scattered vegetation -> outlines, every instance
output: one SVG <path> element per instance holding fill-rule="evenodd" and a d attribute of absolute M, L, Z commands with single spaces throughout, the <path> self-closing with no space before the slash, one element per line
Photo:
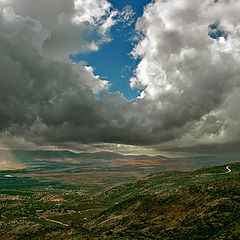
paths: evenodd
<path fill-rule="evenodd" d="M 53 170 L 48 170 L 51 174 L 46 176 L 46 169 L 41 177 L 29 169 L 22 170 L 0 171 L 0 233 L 1 239 L 86 239 L 127 239 L 131 240 L 138 239 L 240 239 L 240 183 L 239 179 L 240 167 L 239 163 L 229 165 L 232 171 L 228 172 L 225 165 L 191 171 L 169 171 L 150 174 L 138 180 L 127 176 L 124 180 L 117 175 L 98 177 L 97 184 L 84 184 L 80 181 L 78 175 L 63 171 L 63 179 L 51 176 Z M 66 181 L 68 176 L 72 181 Z M 76 175 L 76 181 L 73 180 Z"/>

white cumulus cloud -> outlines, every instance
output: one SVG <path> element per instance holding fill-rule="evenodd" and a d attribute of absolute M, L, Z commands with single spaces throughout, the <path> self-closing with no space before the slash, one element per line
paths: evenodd
<path fill-rule="evenodd" d="M 112 6 L 107 0 L 98 1 L 94 0 L 85 1 L 79 0 L 50 0 L 52 1 L 44 0 L 39 1 L 31 0 L 7 0 L 3 1 L 0 1 L 0 8 L 12 7 L 15 13 L 24 16 L 28 16 L 40 22 L 43 27 L 49 30 L 50 34 L 49 38 L 44 43 L 45 54 L 49 57 L 56 58 L 66 58 L 71 54 L 90 51 L 94 51 L 98 50 L 99 45 L 103 43 L 107 39 L 104 32 L 100 30 L 102 25 L 105 25 L 105 28 L 111 28 L 112 24 L 107 23 L 113 11 Z M 95 37 L 88 37 L 85 35 L 92 36 L 97 36 Z"/>
<path fill-rule="evenodd" d="M 109 82 L 93 74 L 93 68 L 83 63 L 75 64 L 63 58 L 71 53 L 97 49 L 100 43 L 105 40 L 110 27 L 120 21 L 130 22 L 133 15 L 131 8 L 126 8 L 122 13 L 115 10 L 107 0 L 78 1 L 52 0 L 51 4 L 46 0 L 39 1 L 27 0 L 8 0 L 0 2 L 0 69 L 0 129 L 3 136 L 13 135 L 28 142 L 46 145 L 68 145 L 72 143 L 88 144 L 97 143 L 113 143 L 139 145 L 159 144 L 167 141 L 187 143 L 192 142 L 222 143 L 239 141 L 239 120 L 238 107 L 240 82 L 239 57 L 240 45 L 240 3 L 236 0 L 223 1 L 197 0 L 157 0 L 147 6 L 142 17 L 137 22 L 138 40 L 131 54 L 139 59 L 139 63 L 129 85 L 142 89 L 142 96 L 129 102 L 120 92 L 102 94 L 97 100 L 95 94 L 108 90 Z M 97 33 L 100 39 L 86 39 L 86 35 L 91 36 Z"/>

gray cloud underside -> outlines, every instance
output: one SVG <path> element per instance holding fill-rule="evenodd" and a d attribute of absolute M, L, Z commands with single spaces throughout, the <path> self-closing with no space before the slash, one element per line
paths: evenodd
<path fill-rule="evenodd" d="M 225 142 L 239 139 L 239 117 L 238 108 L 239 92 L 240 60 L 238 54 L 240 46 L 238 37 L 240 33 L 239 16 L 240 4 L 233 0 L 228 3 L 219 3 L 209 5 L 209 1 L 191 1 L 185 0 L 177 1 L 156 1 L 147 7 L 142 18 L 138 20 L 137 28 L 143 34 L 133 51 L 133 56 L 142 58 L 135 72 L 136 77 L 130 81 L 132 87 L 144 88 L 142 96 L 132 101 L 126 100 L 121 93 L 109 93 L 96 101 L 95 93 L 106 90 L 108 84 L 92 74 L 92 70 L 85 67 L 82 63 L 74 65 L 68 60 L 54 60 L 45 54 L 46 49 L 54 49 L 62 39 L 56 34 L 52 37 L 57 45 L 51 48 L 50 43 L 46 44 L 51 35 L 51 30 L 56 33 L 54 22 L 49 14 L 49 18 L 45 22 L 33 12 L 31 17 L 20 16 L 10 9 L 3 9 L 0 14 L 0 117 L 0 128 L 1 132 L 23 137 L 27 140 L 40 144 L 61 144 L 65 142 L 90 143 L 117 143 L 143 145 L 156 144 L 168 141 L 187 143 L 198 142 Z M 212 39 L 208 36 L 209 30 L 209 25 L 218 20 L 226 31 L 230 32 L 228 39 Z M 72 14 L 72 6 L 67 5 L 62 1 L 66 13 Z M 26 3 L 24 15 L 30 15 L 32 8 Z M 60 9 L 48 10 L 58 16 Z"/>
<path fill-rule="evenodd" d="M 49 37 L 44 43 L 44 52 L 47 57 L 60 59 L 69 55 L 81 52 L 96 51 L 100 45 L 104 42 L 107 36 L 98 29 L 97 26 L 103 24 L 105 21 L 100 21 L 103 16 L 108 19 L 111 12 L 111 4 L 106 0 L 91 0 L 87 1 L 79 0 L 51 0 L 51 3 L 47 0 L 36 1 L 32 0 L 4 0 L 0 2 L 0 8 L 8 7 L 12 7 L 17 14 L 21 16 L 28 16 L 41 23 L 42 26 L 50 31 Z M 84 17 L 83 19 L 80 18 L 78 22 L 74 23 L 74 19 L 80 16 Z M 98 38 L 93 39 L 92 35 Z M 111 25 L 107 27 L 111 28 Z M 105 29 L 106 32 L 109 29 Z"/>

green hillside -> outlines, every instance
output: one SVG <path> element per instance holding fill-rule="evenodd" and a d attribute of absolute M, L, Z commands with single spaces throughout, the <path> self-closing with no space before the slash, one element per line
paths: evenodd
<path fill-rule="evenodd" d="M 240 163 L 218 166 L 191 171 L 169 171 L 153 173 L 138 180 L 133 180 L 126 174 L 125 182 L 116 180 L 103 183 L 104 175 L 99 178 L 99 183 L 101 187 L 97 188 L 92 185 L 83 185 L 79 180 L 79 176 L 65 170 L 59 175 L 60 168 L 54 170 L 40 168 L 40 173 L 36 177 L 37 169 L 31 176 L 30 169 L 24 169 L 7 171 L 0 171 L 0 239 L 57 239 L 94 239 L 98 240 L 103 239 L 222 239 L 240 239 Z M 111 154 L 101 153 L 96 158 L 106 157 L 115 158 Z M 51 163 L 52 159 L 45 160 L 44 164 Z"/>
<path fill-rule="evenodd" d="M 218 167 L 186 173 L 176 172 L 172 172 L 153 175 L 135 183 L 124 185 L 119 189 L 114 188 L 106 193 L 106 198 L 115 199 L 126 199 L 96 216 L 88 225 L 91 230 L 96 232 L 97 239 L 240 239 L 240 183 L 239 178 L 240 164 L 231 165 L 232 173 L 226 173 L 226 168 L 222 167 Z"/>

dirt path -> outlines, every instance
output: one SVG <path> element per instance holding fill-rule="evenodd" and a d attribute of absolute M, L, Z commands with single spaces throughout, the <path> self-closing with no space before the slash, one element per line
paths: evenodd
<path fill-rule="evenodd" d="M 229 171 L 226 173 L 230 173 L 232 170 L 231 171 L 230 166 L 228 166 L 225 168 Z"/>
<path fill-rule="evenodd" d="M 215 175 L 223 174 L 227 174 L 233 171 L 230 169 L 230 165 L 229 165 L 225 168 L 229 171 L 225 172 L 219 173 L 208 173 L 197 175 L 195 176 L 198 177 L 205 177 Z"/>
<path fill-rule="evenodd" d="M 51 222 L 62 225 L 63 226 L 69 227 L 69 225 L 67 224 L 65 224 L 61 222 L 49 219 L 44 219 L 47 221 Z"/>

